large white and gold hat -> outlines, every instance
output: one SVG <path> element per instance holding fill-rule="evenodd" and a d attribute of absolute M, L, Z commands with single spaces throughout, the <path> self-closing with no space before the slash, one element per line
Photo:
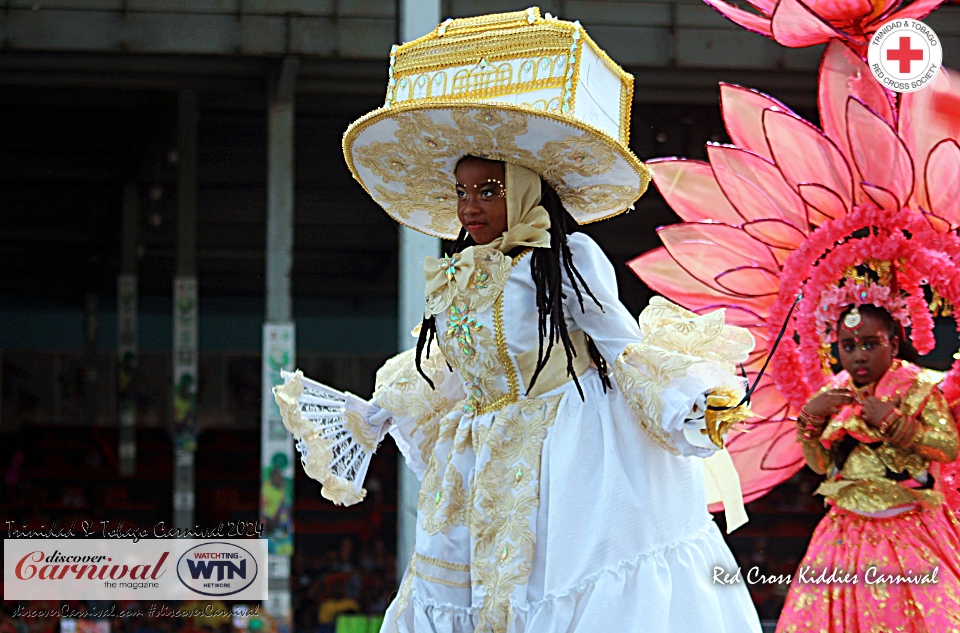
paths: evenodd
<path fill-rule="evenodd" d="M 427 234 L 452 240 L 459 232 L 453 171 L 458 160 L 467 154 L 519 164 L 537 172 L 554 187 L 569 212 L 581 225 L 608 218 L 627 210 L 644 192 L 650 179 L 649 171 L 627 147 L 634 81 L 592 41 L 579 23 L 541 17 L 537 7 L 523 11 L 447 20 L 428 35 L 392 49 L 387 94 L 384 106 L 353 122 L 344 135 L 343 148 L 350 171 L 372 197 L 398 222 Z"/>

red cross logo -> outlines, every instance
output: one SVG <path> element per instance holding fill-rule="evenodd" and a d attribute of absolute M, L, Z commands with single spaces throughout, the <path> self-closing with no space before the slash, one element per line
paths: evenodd
<path fill-rule="evenodd" d="M 907 36 L 903 36 L 899 38 L 899 48 L 895 49 L 891 49 L 887 51 L 887 57 L 888 61 L 895 61 L 899 62 L 899 73 L 904 74 L 909 74 L 912 61 L 922 61 L 924 54 L 923 49 L 911 49 L 910 44 L 911 37 Z"/>

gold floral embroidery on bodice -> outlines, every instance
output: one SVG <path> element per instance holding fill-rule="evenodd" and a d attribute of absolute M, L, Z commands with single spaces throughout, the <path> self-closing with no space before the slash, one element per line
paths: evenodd
<path fill-rule="evenodd" d="M 449 283 L 432 294 L 431 299 L 441 293 L 450 296 L 450 301 L 442 315 L 438 314 L 437 328 L 444 357 L 461 378 L 466 396 L 463 409 L 467 415 L 480 415 L 516 401 L 519 396 L 519 381 L 507 348 L 502 325 L 503 293 L 513 264 L 525 255 L 528 251 L 513 259 L 494 249 L 473 247 L 472 266 L 461 271 L 452 257 L 441 260 L 450 267 Z M 456 276 L 469 273 L 470 277 L 466 284 Z"/>

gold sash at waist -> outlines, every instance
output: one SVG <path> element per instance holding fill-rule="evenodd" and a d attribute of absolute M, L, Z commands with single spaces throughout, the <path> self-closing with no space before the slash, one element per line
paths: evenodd
<path fill-rule="evenodd" d="M 535 398 L 547 393 L 563 385 L 571 379 L 567 372 L 567 360 L 565 351 L 562 344 L 555 342 L 548 359 L 532 388 L 527 393 L 527 398 Z M 582 330 L 575 330 L 569 332 L 575 355 L 573 359 L 573 368 L 577 377 L 582 376 L 591 365 L 586 336 Z M 534 348 L 516 356 L 516 362 L 524 385 L 528 387 L 536 368 L 538 356 L 538 349 Z"/>

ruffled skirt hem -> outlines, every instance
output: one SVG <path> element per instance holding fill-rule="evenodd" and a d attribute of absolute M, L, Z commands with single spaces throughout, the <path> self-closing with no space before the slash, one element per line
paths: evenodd
<path fill-rule="evenodd" d="M 477 608 L 438 603 L 419 595 L 417 589 L 422 580 L 414 577 L 412 593 L 402 607 L 397 600 L 388 609 L 382 628 L 382 633 L 472 633 L 476 631 L 494 631 L 498 633 L 587 632 L 614 630 L 656 631 L 663 633 L 685 633 L 698 630 L 708 621 L 718 633 L 758 633 L 760 629 L 755 610 L 744 585 L 724 585 L 713 581 L 715 567 L 730 570 L 735 565 L 716 526 L 712 522 L 694 534 L 589 575 L 574 586 L 546 594 L 540 599 L 521 604 L 512 604 L 507 622 L 479 622 Z"/>

